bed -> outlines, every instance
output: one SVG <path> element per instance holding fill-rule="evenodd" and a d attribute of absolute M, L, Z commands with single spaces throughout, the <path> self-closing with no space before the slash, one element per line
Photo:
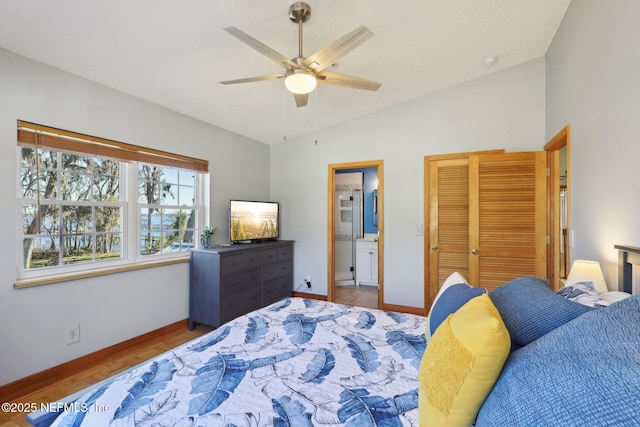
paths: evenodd
<path fill-rule="evenodd" d="M 27 420 L 36 426 L 57 425 L 150 425 L 260 426 L 275 425 L 365 425 L 383 424 L 403 426 L 417 425 L 417 370 L 426 345 L 424 334 L 425 318 L 420 316 L 355 307 L 302 298 L 288 298 L 272 305 L 240 317 L 199 338 L 66 399 L 49 413 L 31 413 Z"/>
<path fill-rule="evenodd" d="M 43 411 L 28 414 L 27 421 L 36 426 L 130 426 L 397 426 L 444 425 L 423 420 L 424 382 L 449 386 L 458 358 L 446 356 L 435 374 L 442 378 L 424 377 L 423 368 L 442 336 L 442 326 L 430 337 L 427 317 L 357 307 L 301 298 L 288 298 L 229 322 L 212 332 L 77 393 Z M 447 425 L 506 426 L 559 425 L 640 425 L 640 297 L 634 296 L 601 308 L 586 307 L 551 290 L 541 278 L 518 278 L 472 301 L 491 300 L 508 331 L 510 346 L 485 394 L 481 396 L 467 421 Z M 640 248 L 616 246 L 620 252 L 620 289 L 631 291 L 633 265 L 640 265 Z M 444 322 L 452 321 L 464 308 L 457 308 Z M 467 395 L 458 404 L 468 407 Z"/>

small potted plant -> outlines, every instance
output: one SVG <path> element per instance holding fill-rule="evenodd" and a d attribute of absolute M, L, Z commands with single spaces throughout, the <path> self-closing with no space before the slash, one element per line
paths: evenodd
<path fill-rule="evenodd" d="M 217 227 L 210 227 L 206 226 L 202 231 L 200 235 L 200 239 L 201 247 L 206 248 L 210 247 L 211 243 L 211 239 L 212 237 L 215 233 L 217 229 Z"/>

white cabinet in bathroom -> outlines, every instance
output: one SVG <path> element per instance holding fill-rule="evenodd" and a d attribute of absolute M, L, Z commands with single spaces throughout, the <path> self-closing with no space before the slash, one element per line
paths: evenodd
<path fill-rule="evenodd" d="M 356 285 L 364 284 L 371 285 L 378 285 L 378 241 L 359 239 L 356 242 Z"/>

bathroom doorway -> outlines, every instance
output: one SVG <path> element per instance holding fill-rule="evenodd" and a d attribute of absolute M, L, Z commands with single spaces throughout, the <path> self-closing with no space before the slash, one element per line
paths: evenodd
<path fill-rule="evenodd" d="M 329 165 L 328 176 L 328 290 L 327 300 L 340 303 L 378 308 L 383 307 L 383 245 L 384 241 L 383 184 L 383 161 L 374 161 L 354 162 Z"/>
<path fill-rule="evenodd" d="M 356 285 L 356 242 L 364 237 L 364 172 L 360 171 L 353 172 L 349 170 L 336 170 L 334 194 L 335 200 L 335 216 L 334 220 L 335 228 L 334 238 L 335 256 L 335 282 L 336 286 Z"/>

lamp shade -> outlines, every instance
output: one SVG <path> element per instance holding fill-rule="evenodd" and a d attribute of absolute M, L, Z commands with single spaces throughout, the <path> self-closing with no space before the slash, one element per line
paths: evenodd
<path fill-rule="evenodd" d="M 575 260 L 572 265 L 569 275 L 566 281 L 567 286 L 580 282 L 592 282 L 597 292 L 600 293 L 609 292 L 599 263 L 595 261 L 581 260 Z"/>
<path fill-rule="evenodd" d="M 317 80 L 313 74 L 305 70 L 298 69 L 288 71 L 285 80 L 285 85 L 288 91 L 295 94 L 307 94 L 311 92 L 316 88 Z"/>

